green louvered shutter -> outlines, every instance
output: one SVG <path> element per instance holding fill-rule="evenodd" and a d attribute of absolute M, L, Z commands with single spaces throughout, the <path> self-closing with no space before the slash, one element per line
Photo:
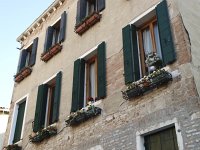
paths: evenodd
<path fill-rule="evenodd" d="M 78 0 L 77 4 L 77 8 L 76 21 L 76 25 L 80 23 L 86 16 L 87 2 L 86 0 Z"/>
<path fill-rule="evenodd" d="M 36 106 L 35 113 L 34 122 L 33 131 L 36 132 L 43 128 L 44 126 L 45 120 L 46 110 L 47 98 L 48 90 L 48 86 L 47 84 L 43 84 L 39 86 L 38 89 L 37 101 Z"/>
<path fill-rule="evenodd" d="M 97 0 L 98 5 L 97 3 L 98 10 L 99 12 L 103 10 L 104 8 L 105 10 L 105 0 Z"/>
<path fill-rule="evenodd" d="M 55 92 L 53 106 L 53 110 L 52 123 L 56 122 L 58 121 L 59 113 L 60 100 L 61 90 L 62 76 L 62 72 L 60 72 L 56 75 L 56 79 Z"/>
<path fill-rule="evenodd" d="M 59 39 L 59 43 L 63 42 L 65 39 L 66 25 L 67 16 L 66 11 L 64 11 L 61 16 L 60 30 Z"/>
<path fill-rule="evenodd" d="M 19 63 L 18 64 L 17 73 L 21 71 L 21 69 L 23 69 L 25 67 L 26 63 L 26 61 L 28 53 L 26 49 L 23 49 L 20 54 Z"/>
<path fill-rule="evenodd" d="M 15 130 L 14 135 L 13 143 L 15 143 L 19 141 L 21 137 L 22 127 L 23 125 L 24 115 L 26 103 L 26 99 L 25 101 L 20 104 L 19 103 L 17 118 Z"/>
<path fill-rule="evenodd" d="M 38 41 L 38 37 L 34 39 L 32 47 L 31 54 L 29 62 L 29 66 L 33 66 L 35 64 L 37 51 Z"/>
<path fill-rule="evenodd" d="M 47 52 L 52 45 L 53 35 L 54 30 L 52 26 L 49 26 L 46 31 L 45 41 L 44 46 L 44 52 Z"/>
<path fill-rule="evenodd" d="M 84 99 L 84 84 L 85 68 L 85 61 L 82 59 L 77 59 L 74 63 L 74 67 L 73 80 L 73 84 L 72 99 L 72 103 L 71 112 L 74 112 L 82 108 L 83 107 Z"/>
<path fill-rule="evenodd" d="M 139 65 L 138 51 L 137 40 L 136 28 L 137 27 L 128 25 L 122 29 L 123 43 L 123 48 L 124 64 L 124 68 L 125 84 L 132 83 L 130 82 L 136 81 L 140 78 Z"/>
<path fill-rule="evenodd" d="M 97 79 L 98 86 L 97 90 L 97 94 L 98 98 L 105 98 L 106 96 L 106 50 L 105 52 L 106 48 L 105 42 L 103 42 L 98 46 L 97 51 L 97 58 L 98 66 L 97 64 L 98 69 L 96 70 L 98 70 Z"/>
<path fill-rule="evenodd" d="M 174 62 L 176 59 L 176 57 L 174 45 L 171 31 L 170 22 L 168 11 L 167 3 L 166 0 L 163 0 L 156 8 L 156 12 L 158 24 L 159 33 L 161 46 L 162 54 L 163 61 L 165 65 Z"/>

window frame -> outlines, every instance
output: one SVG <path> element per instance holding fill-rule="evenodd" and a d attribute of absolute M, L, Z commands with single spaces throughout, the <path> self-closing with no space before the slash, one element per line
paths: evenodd
<path fill-rule="evenodd" d="M 140 66 L 140 71 L 141 77 L 146 75 L 149 74 L 146 70 L 145 59 L 145 52 L 143 42 L 143 32 L 146 28 L 150 27 L 149 28 L 151 38 L 151 42 L 153 50 L 152 52 L 155 53 L 157 53 L 157 48 L 156 43 L 154 30 L 154 26 L 157 22 L 157 16 L 153 16 L 153 17 L 149 19 L 149 20 L 142 24 L 143 25 L 138 26 L 137 32 L 138 44 L 138 52 L 139 50 L 138 54 Z M 160 40 L 160 37 L 159 38 Z M 162 54 L 162 51 L 161 52 Z"/>
<path fill-rule="evenodd" d="M 17 100 L 15 103 L 13 111 L 11 124 L 9 136 L 8 141 L 8 145 L 10 145 L 20 143 L 23 138 L 25 123 L 27 109 L 29 98 L 29 94 L 26 95 Z M 18 115 L 18 109 L 20 104 L 24 102 L 25 101 L 26 101 L 24 113 L 22 127 L 20 139 L 18 142 L 14 143 L 13 143 L 15 131 L 17 121 Z"/>

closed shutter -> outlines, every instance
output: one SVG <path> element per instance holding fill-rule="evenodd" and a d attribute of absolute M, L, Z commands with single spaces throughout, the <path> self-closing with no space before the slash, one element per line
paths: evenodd
<path fill-rule="evenodd" d="M 43 128 L 44 128 L 45 119 L 46 111 L 47 98 L 48 90 L 48 86 L 47 84 L 43 84 L 39 86 L 38 89 L 37 101 L 36 106 L 34 121 L 33 131 L 36 132 Z"/>
<path fill-rule="evenodd" d="M 168 11 L 167 4 L 166 0 L 163 0 L 156 8 L 156 13 L 157 17 L 158 25 L 160 40 L 161 45 L 162 53 L 163 62 L 165 65 L 171 63 L 176 60 L 176 57 L 174 45 L 171 31 L 170 22 Z"/>
<path fill-rule="evenodd" d="M 13 143 L 15 143 L 19 141 L 21 137 L 22 127 L 23 125 L 24 115 L 26 103 L 26 101 L 25 101 L 20 104 L 19 105 L 18 110 L 17 119 L 16 123 L 14 136 Z"/>
<path fill-rule="evenodd" d="M 77 5 L 77 10 L 76 21 L 76 25 L 80 23 L 86 16 L 87 2 L 86 0 L 78 0 Z"/>
<path fill-rule="evenodd" d="M 52 123 L 56 122 L 58 121 L 59 113 L 60 100 L 61 90 L 62 76 L 62 72 L 60 72 L 56 75 L 56 79 L 55 92 L 53 106 L 53 112 Z"/>
<path fill-rule="evenodd" d="M 65 39 L 66 25 L 67 15 L 65 10 L 61 16 L 60 30 L 59 39 L 59 43 L 63 42 Z"/>
<path fill-rule="evenodd" d="M 32 48 L 31 53 L 30 59 L 29 62 L 29 66 L 33 66 L 35 64 L 37 51 L 38 41 L 38 37 L 34 39 Z"/>
<path fill-rule="evenodd" d="M 49 26 L 47 29 L 46 34 L 44 46 L 44 52 L 47 52 L 52 45 L 53 35 L 54 30 L 52 26 Z"/>
<path fill-rule="evenodd" d="M 26 61 L 28 53 L 26 50 L 27 49 L 23 49 L 20 54 L 19 63 L 18 64 L 17 73 L 21 71 L 21 69 L 23 69 L 26 65 Z"/>
<path fill-rule="evenodd" d="M 139 65 L 138 50 L 137 39 L 136 28 L 137 27 L 128 25 L 122 29 L 123 43 L 123 48 L 124 64 L 124 68 L 125 84 L 131 83 L 131 82 L 139 80 L 140 76 Z"/>
<path fill-rule="evenodd" d="M 97 51 L 97 58 L 98 66 L 97 64 L 98 70 L 97 68 L 98 72 L 97 70 L 98 73 L 97 78 L 98 76 L 97 81 L 98 86 L 97 91 L 98 91 L 97 94 L 98 98 L 102 98 L 106 97 L 106 50 L 105 52 L 106 47 L 105 42 L 103 42 L 98 46 Z"/>
<path fill-rule="evenodd" d="M 98 12 L 103 11 L 101 10 L 105 9 L 105 0 L 97 0 L 98 4 L 97 3 L 98 11 Z"/>
<path fill-rule="evenodd" d="M 72 99 L 72 103 L 71 112 L 75 112 L 83 107 L 84 99 L 84 86 L 85 70 L 85 61 L 83 59 L 79 59 L 75 61 L 74 64 L 73 82 L 73 84 Z"/>

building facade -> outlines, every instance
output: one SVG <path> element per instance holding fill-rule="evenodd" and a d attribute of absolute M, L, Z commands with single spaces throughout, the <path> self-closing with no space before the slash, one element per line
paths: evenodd
<path fill-rule="evenodd" d="M 0 149 L 4 148 L 3 147 L 4 135 L 6 131 L 6 128 L 9 115 L 9 109 L 8 109 L 4 107 L 0 107 L 0 120 L 1 124 L 0 133 Z"/>
<path fill-rule="evenodd" d="M 190 19 L 195 11 L 188 11 L 178 0 L 144 0 L 140 1 L 136 0 L 55 0 L 53 4 L 30 25 L 16 40 L 21 43 L 21 48 L 17 72 L 14 78 L 15 82 L 11 103 L 9 120 L 4 142 L 5 148 L 23 147 L 21 149 L 35 149 L 42 150 L 47 149 L 94 150 L 108 150 L 113 149 L 126 150 L 196 150 L 200 148 L 200 118 L 199 79 L 198 75 L 200 62 L 196 48 L 199 43 L 197 38 L 199 30 L 193 31 L 198 21 L 190 25 Z"/>

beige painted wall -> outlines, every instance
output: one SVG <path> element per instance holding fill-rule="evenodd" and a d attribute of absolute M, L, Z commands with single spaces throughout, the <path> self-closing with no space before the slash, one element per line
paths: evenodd
<path fill-rule="evenodd" d="M 192 61 L 191 64 L 192 71 L 194 76 L 197 88 L 199 94 L 200 96 L 200 18 L 200 12 L 199 14 L 200 6 L 200 0 L 189 0 L 191 1 L 185 0 L 175 0 L 178 8 L 182 16 L 183 21 L 186 29 L 188 32 L 190 38 L 191 46 Z"/>

